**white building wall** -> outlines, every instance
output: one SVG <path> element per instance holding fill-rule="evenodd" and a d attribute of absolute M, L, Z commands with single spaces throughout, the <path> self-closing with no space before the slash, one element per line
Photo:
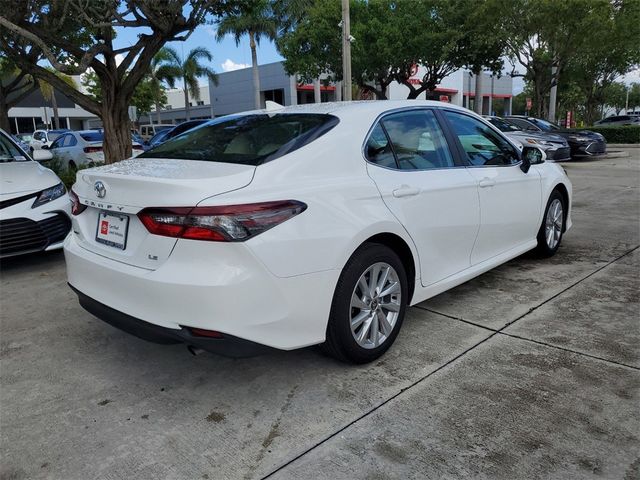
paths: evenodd
<path fill-rule="evenodd" d="M 167 100 L 167 106 L 169 106 L 173 109 L 185 108 L 184 93 L 183 88 L 175 88 L 166 90 Z M 204 105 L 209 105 L 210 103 L 209 85 L 205 84 L 200 86 L 199 90 L 200 98 Z M 197 101 L 190 96 L 189 100 L 192 106 L 197 106 Z"/>

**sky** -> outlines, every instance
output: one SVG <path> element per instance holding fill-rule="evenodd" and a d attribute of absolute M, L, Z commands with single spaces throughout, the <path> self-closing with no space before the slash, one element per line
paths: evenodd
<path fill-rule="evenodd" d="M 237 47 L 234 37 L 228 34 L 220 43 L 216 39 L 216 30 L 215 25 L 202 25 L 197 28 L 185 42 L 171 42 L 166 45 L 173 47 L 180 54 L 186 55 L 190 50 L 196 47 L 206 47 L 213 56 L 213 61 L 208 65 L 218 73 L 244 68 L 251 66 L 251 54 L 248 37 L 243 38 Z M 257 50 L 258 64 L 270 63 L 282 60 L 273 43 L 263 38 Z M 114 43 L 117 48 L 135 43 L 137 39 L 137 32 L 130 28 L 123 28 L 118 31 L 117 39 Z M 205 79 L 201 83 L 206 84 Z"/>

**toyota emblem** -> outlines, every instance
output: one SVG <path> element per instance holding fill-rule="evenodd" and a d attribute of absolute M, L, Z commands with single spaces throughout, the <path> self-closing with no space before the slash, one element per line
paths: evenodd
<path fill-rule="evenodd" d="M 98 198 L 104 198 L 106 194 L 106 188 L 102 181 L 96 181 L 94 185 L 94 189 Z"/>

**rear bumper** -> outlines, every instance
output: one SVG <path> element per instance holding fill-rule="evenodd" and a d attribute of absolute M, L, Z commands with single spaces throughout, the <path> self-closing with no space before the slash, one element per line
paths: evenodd
<path fill-rule="evenodd" d="M 303 347 L 324 341 L 331 302 L 339 271 L 331 270 L 284 278 L 274 276 L 266 268 L 243 244 L 227 244 L 189 240 L 178 241 L 170 257 L 156 270 L 140 268 L 109 259 L 80 247 L 73 233 L 66 238 L 64 249 L 69 283 L 84 303 L 85 308 L 104 320 L 126 317 L 127 322 L 117 321 L 117 326 L 138 336 L 143 336 L 122 327 L 128 323 L 158 339 L 164 338 L 208 348 L 186 336 L 189 327 L 221 332 L 225 337 L 240 339 L 270 347 L 287 350 Z"/>
<path fill-rule="evenodd" d="M 136 318 L 107 306 L 84 294 L 70 285 L 72 289 L 78 296 L 80 305 L 88 312 L 112 326 L 144 340 L 155 343 L 164 344 L 172 344 L 183 343 L 187 345 L 197 347 L 210 352 L 230 357 L 242 358 L 257 355 L 273 349 L 257 343 L 248 341 L 229 335 L 225 335 L 221 338 L 211 338 L 193 335 L 186 327 L 178 330 L 162 327 Z"/>

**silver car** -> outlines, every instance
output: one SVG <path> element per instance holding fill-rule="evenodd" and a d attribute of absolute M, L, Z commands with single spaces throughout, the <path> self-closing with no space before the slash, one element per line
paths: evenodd
<path fill-rule="evenodd" d="M 603 119 L 594 123 L 594 125 L 603 126 L 611 126 L 615 125 L 619 126 L 626 125 L 640 125 L 640 116 L 634 115 L 619 115 L 617 116 L 611 116 Z"/>
<path fill-rule="evenodd" d="M 570 149 L 567 140 L 560 136 L 544 132 L 538 132 L 526 131 L 502 118 L 495 116 L 485 116 L 484 118 L 501 131 L 510 139 L 524 146 L 535 146 L 545 151 L 548 160 L 558 161 L 571 160 Z"/>

